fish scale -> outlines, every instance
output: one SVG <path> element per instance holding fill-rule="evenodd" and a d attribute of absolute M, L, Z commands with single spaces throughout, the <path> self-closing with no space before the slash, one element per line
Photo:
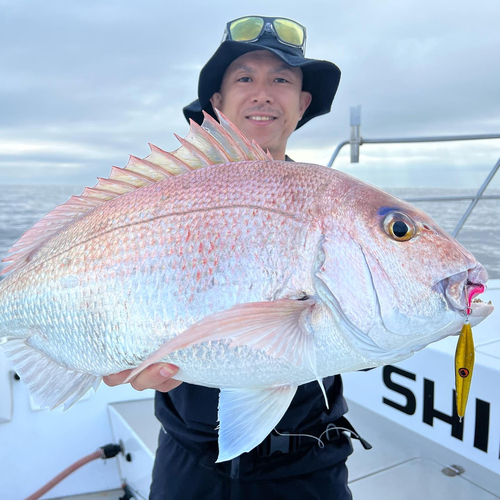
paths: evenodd
<path fill-rule="evenodd" d="M 395 362 L 437 340 L 460 331 L 470 282 L 476 292 L 483 290 L 488 276 L 476 259 L 418 209 L 348 175 L 322 166 L 271 160 L 255 143 L 251 144 L 222 114 L 219 123 L 206 115 L 202 128 L 194 123 L 178 150 L 169 154 L 153 146 L 147 159 L 131 158 L 124 170 L 114 166 L 110 175 L 43 218 L 12 247 L 6 279 L 0 282 L 0 344 L 40 406 L 72 405 L 105 375 L 132 368 L 131 378 L 156 361 L 168 361 L 180 367 L 175 378 L 186 382 L 219 388 L 219 461 L 230 459 L 257 446 L 282 418 L 299 385 L 316 379 L 328 405 L 322 377 Z M 493 307 L 473 301 L 469 321 L 476 324 L 490 314 Z M 410 236 L 406 242 L 391 231 L 391 220 L 404 220 Z"/>
<path fill-rule="evenodd" d="M 269 177 L 260 164 L 250 165 L 240 164 L 218 166 L 213 172 L 197 171 L 188 175 L 193 178 L 189 183 L 180 178 L 168 179 L 157 185 L 125 195 L 92 212 L 56 235 L 39 253 L 24 271 L 35 294 L 26 293 L 23 278 L 16 281 L 15 295 L 23 301 L 25 313 L 33 319 L 38 318 L 46 302 L 55 301 L 61 304 L 46 323 L 35 322 L 41 333 L 32 337 L 31 345 L 48 353 L 69 367 L 101 374 L 113 373 L 134 366 L 148 345 L 149 352 L 203 317 L 228 308 L 242 300 L 252 301 L 277 299 L 287 280 L 287 269 L 293 268 L 307 276 L 311 269 L 300 256 L 297 244 L 304 240 L 308 225 L 299 210 L 314 203 L 313 182 L 310 175 L 300 175 L 305 185 L 302 201 L 298 196 L 288 211 L 283 200 L 276 212 L 277 200 L 291 199 L 289 182 L 280 184 L 279 193 L 267 197 L 267 191 L 277 190 L 278 181 L 266 182 Z M 40 339 L 46 329 L 60 323 L 60 341 L 46 346 Z M 107 344 L 93 342 L 86 350 L 73 331 L 83 331 L 85 338 L 108 338 Z M 258 183 L 260 175 L 263 179 L 259 200 L 251 200 L 251 195 L 242 187 Z M 288 170 L 301 170 L 296 165 L 272 165 L 271 175 L 278 177 Z M 70 289 L 60 284 L 62 280 L 82 277 L 87 280 Z M 216 187 L 199 201 L 200 189 L 210 178 Z M 8 311 L 15 300 L 3 299 L 2 304 Z M 89 312 L 98 311 L 97 318 L 89 322 Z M 75 358 L 74 352 L 87 352 L 91 355 Z M 141 208 L 140 214 L 129 210 L 130 205 Z M 130 331 L 127 343 L 120 342 L 120 338 Z M 297 296 L 302 290 L 287 290 L 288 294 Z M 9 312 L 3 312 L 1 316 L 11 320 Z M 66 345 L 65 357 L 60 349 L 59 345 Z M 191 369 L 203 370 L 203 363 Z M 160 322 L 165 328 L 152 328 Z M 148 201 L 143 206 L 137 197 Z M 144 314 L 144 308 L 155 313 Z M 184 319 L 176 324 L 177 317 Z"/>

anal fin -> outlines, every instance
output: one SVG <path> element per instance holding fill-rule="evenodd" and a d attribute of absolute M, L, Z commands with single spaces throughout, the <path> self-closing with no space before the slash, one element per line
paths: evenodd
<path fill-rule="evenodd" d="M 218 416 L 219 426 L 219 454 L 217 462 L 230 460 L 257 447 L 279 422 L 288 408 L 297 390 L 297 386 L 292 385 L 285 386 L 229 389 L 225 388 L 220 391 Z"/>
<path fill-rule="evenodd" d="M 14 368 L 26 385 L 35 402 L 42 408 L 46 407 L 53 409 L 63 404 L 65 410 L 72 406 L 77 401 L 93 386 L 95 390 L 99 384 L 101 377 L 86 373 L 70 370 L 60 365 L 41 352 L 26 344 L 25 339 L 15 339 L 10 339 L 2 346 L 6 356 L 11 362 Z"/>

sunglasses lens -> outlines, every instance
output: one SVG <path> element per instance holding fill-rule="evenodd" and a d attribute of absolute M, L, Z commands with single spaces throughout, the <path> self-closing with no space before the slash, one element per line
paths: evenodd
<path fill-rule="evenodd" d="M 229 28 L 232 40 L 239 41 L 247 41 L 256 39 L 259 35 L 264 25 L 264 19 L 257 17 L 245 17 L 232 22 Z"/>
<path fill-rule="evenodd" d="M 294 45 L 299 47 L 303 45 L 304 39 L 304 31 L 302 27 L 293 21 L 285 19 L 276 19 L 273 24 L 276 32 L 283 42 Z"/>

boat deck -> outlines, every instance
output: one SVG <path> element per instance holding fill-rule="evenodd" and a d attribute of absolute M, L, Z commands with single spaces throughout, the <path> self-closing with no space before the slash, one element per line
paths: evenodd
<path fill-rule="evenodd" d="M 350 487 L 354 499 L 371 500 L 437 500 L 500 500 L 500 476 L 428 439 L 349 400 L 349 418 L 358 430 L 362 429 L 362 436 L 374 447 L 370 450 L 364 450 L 358 441 L 354 440 L 355 451 L 348 461 Z M 122 434 L 126 448 L 133 449 L 133 461 L 128 463 L 120 457 L 121 473 L 132 481 L 128 483 L 140 488 L 136 498 L 140 500 L 147 498 L 148 476 L 152 462 L 159 425 L 152 420 L 152 399 L 114 404 L 111 411 L 114 430 Z M 56 500 L 118 500 L 123 494 L 122 489 L 92 494 L 60 497 Z M 463 473 L 454 476 L 446 475 L 458 467 Z M 147 416 L 145 421 L 139 422 L 138 415 Z M 143 484 L 137 481 L 137 477 L 145 479 Z"/>

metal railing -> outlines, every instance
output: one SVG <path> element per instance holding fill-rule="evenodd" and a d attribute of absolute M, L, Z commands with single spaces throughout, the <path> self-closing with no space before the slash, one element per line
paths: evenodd
<path fill-rule="evenodd" d="M 463 135 L 418 137 L 378 139 L 365 139 L 361 137 L 359 132 L 360 124 L 360 111 L 355 111 L 353 120 L 353 108 L 351 108 L 351 139 L 339 143 L 326 166 L 331 167 L 342 148 L 347 145 L 351 145 L 351 162 L 358 162 L 359 156 L 359 147 L 363 144 L 383 144 L 406 143 L 443 142 L 469 140 L 500 139 L 500 134 L 485 134 Z M 406 200 L 411 202 L 422 201 L 446 201 L 471 200 L 471 202 L 452 233 L 452 237 L 457 237 L 460 231 L 480 199 L 482 200 L 493 199 L 497 200 L 500 199 L 500 195 L 482 195 L 500 167 L 500 157 L 494 166 L 475 195 L 467 196 L 442 196 L 430 197 L 408 198 Z"/>

